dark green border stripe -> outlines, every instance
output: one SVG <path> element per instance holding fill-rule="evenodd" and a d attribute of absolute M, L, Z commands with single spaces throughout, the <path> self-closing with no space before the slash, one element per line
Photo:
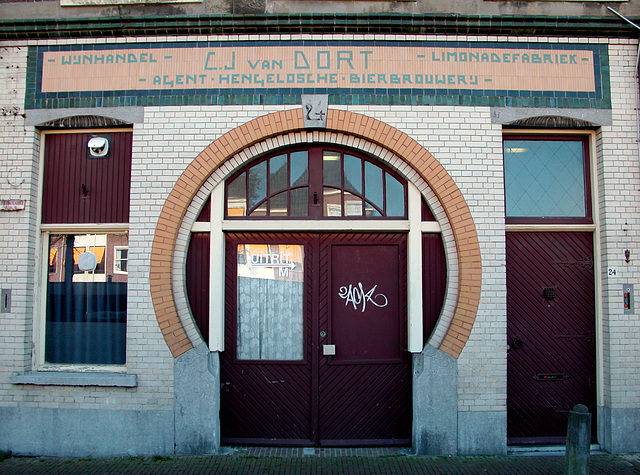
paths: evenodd
<path fill-rule="evenodd" d="M 525 37 L 539 36 L 637 38 L 637 30 L 613 15 L 605 17 L 501 16 L 387 13 L 366 14 L 253 14 L 241 15 L 219 14 L 185 16 L 46 19 L 0 20 L 0 40 L 105 37 L 125 37 L 167 35 L 264 34 L 334 34 L 439 34 L 472 35 L 507 35 Z"/>

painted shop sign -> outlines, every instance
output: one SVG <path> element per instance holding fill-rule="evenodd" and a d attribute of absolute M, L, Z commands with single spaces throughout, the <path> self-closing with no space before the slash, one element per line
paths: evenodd
<path fill-rule="evenodd" d="M 467 43 L 462 46 L 379 46 L 375 43 L 337 46 L 331 44 L 307 46 L 300 41 L 300 45 L 192 47 L 140 47 L 124 49 L 101 49 L 97 46 L 90 50 L 43 51 L 41 58 L 41 93 L 56 93 L 80 91 L 120 91 L 198 89 L 281 89 L 285 88 L 364 89 L 396 88 L 409 89 L 436 89 L 550 91 L 593 93 L 597 90 L 596 61 L 592 48 L 566 45 L 548 46 L 527 44 L 510 47 L 482 47 Z"/>

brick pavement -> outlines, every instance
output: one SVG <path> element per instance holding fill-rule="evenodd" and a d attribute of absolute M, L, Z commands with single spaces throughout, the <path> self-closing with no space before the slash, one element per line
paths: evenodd
<path fill-rule="evenodd" d="M 331 475 L 354 474 L 371 475 L 404 474 L 409 475 L 432 474 L 442 475 L 491 474 L 517 475 L 540 474 L 562 474 L 564 469 L 564 455 L 543 454 L 496 456 L 442 457 L 416 457 L 400 453 L 381 455 L 337 455 L 340 448 L 325 454 L 319 449 L 298 449 L 305 454 L 313 451 L 313 455 L 276 455 L 259 456 L 250 450 L 231 450 L 228 455 L 214 456 L 153 457 L 77 458 L 12 457 L 0 462 L 0 475 L 24 474 L 99 475 L 144 475 L 149 474 L 178 475 L 216 474 L 253 475 Z M 593 454 L 590 463 L 590 474 L 616 475 L 625 474 L 640 474 L 640 454 L 622 455 Z"/>

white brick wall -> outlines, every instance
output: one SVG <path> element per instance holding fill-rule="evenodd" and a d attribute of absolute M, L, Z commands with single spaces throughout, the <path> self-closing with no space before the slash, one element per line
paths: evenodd
<path fill-rule="evenodd" d="M 12 372 L 23 370 L 31 362 L 32 321 L 34 286 L 35 242 L 36 237 L 35 220 L 35 210 L 31 201 L 36 195 L 38 176 L 39 135 L 30 127 L 24 127 L 24 100 L 27 52 L 26 47 L 0 46 L 0 134 L 0 200 L 24 200 L 26 209 L 19 211 L 0 211 L 0 288 L 11 290 L 11 312 L 0 316 L 0 404 L 13 403 L 12 389 L 6 382 Z"/>
<path fill-rule="evenodd" d="M 609 46 L 613 124 L 609 127 L 603 127 L 598 142 L 598 185 L 601 227 L 600 240 L 602 259 L 602 295 L 603 311 L 602 315 L 604 384 L 602 386 L 605 404 L 615 408 L 626 408 L 637 407 L 640 402 L 640 323 L 639 314 L 640 268 L 638 258 L 640 254 L 640 221 L 638 213 L 640 202 L 640 155 L 637 142 L 638 134 L 635 73 L 637 45 L 624 43 Z M 622 286 L 626 283 L 634 284 L 636 301 L 633 315 L 624 315 Z M 606 269 L 611 266 L 618 269 L 618 277 L 608 277 Z M 623 252 L 628 249 L 631 253 L 630 263 L 626 263 Z"/>

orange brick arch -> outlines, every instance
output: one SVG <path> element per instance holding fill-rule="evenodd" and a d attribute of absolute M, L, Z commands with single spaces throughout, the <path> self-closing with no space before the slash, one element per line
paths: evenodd
<path fill-rule="evenodd" d="M 450 222 L 458 255 L 459 275 L 459 288 L 454 316 L 439 349 L 455 358 L 459 356 L 468 339 L 474 323 L 480 298 L 481 280 L 481 257 L 476 229 L 469 209 L 460 191 L 451 177 L 435 158 L 421 145 L 406 134 L 380 121 L 357 113 L 329 109 L 327 116 L 327 130 L 359 137 L 383 147 L 400 157 L 413 167 L 429 185 L 439 199 Z M 150 264 L 150 288 L 155 315 L 166 342 L 175 358 L 193 347 L 181 322 L 174 300 L 172 284 L 172 264 L 179 228 L 192 199 L 215 169 L 237 153 L 253 144 L 271 137 L 304 129 L 302 108 L 272 113 L 252 120 L 228 132 L 213 142 L 195 158 L 179 178 L 164 204 L 160 214 L 153 241 Z"/>

